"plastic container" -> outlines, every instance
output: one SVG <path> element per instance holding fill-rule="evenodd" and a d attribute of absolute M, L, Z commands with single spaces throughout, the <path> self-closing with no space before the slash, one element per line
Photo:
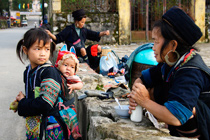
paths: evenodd
<path fill-rule="evenodd" d="M 121 105 L 122 109 L 118 106 L 115 106 L 114 108 L 118 116 L 119 114 L 120 118 L 128 118 L 130 114 L 128 113 L 129 109 L 129 105 Z"/>
<path fill-rule="evenodd" d="M 154 51 L 151 49 L 153 48 L 144 50 L 141 51 L 137 54 L 136 55 L 134 59 L 135 62 L 148 65 L 157 65 L 158 64 L 155 57 L 154 56 Z"/>
<path fill-rule="evenodd" d="M 131 84 L 130 82 L 131 86 L 130 86 L 131 88 L 135 80 L 141 76 L 141 71 L 142 71 L 158 64 L 158 63 L 155 58 L 154 55 L 154 50 L 153 52 L 152 48 L 148 48 L 148 49 L 143 50 L 138 53 L 134 58 L 132 65 L 131 74 Z"/>
<path fill-rule="evenodd" d="M 132 110 L 132 114 L 130 116 L 131 121 L 136 122 L 141 122 L 142 121 L 143 111 L 141 106 L 139 105 L 137 105 L 135 110 Z"/>

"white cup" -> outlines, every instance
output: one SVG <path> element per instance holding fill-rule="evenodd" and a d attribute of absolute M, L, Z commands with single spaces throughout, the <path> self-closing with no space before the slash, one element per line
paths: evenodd
<path fill-rule="evenodd" d="M 142 120 L 143 112 L 142 107 L 139 105 L 137 105 L 135 110 L 132 110 L 132 113 L 130 117 L 131 121 L 136 122 L 140 122 Z"/>

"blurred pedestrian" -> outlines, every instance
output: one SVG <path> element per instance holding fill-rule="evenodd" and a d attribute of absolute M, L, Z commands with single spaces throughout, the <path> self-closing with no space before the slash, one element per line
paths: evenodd
<path fill-rule="evenodd" d="M 46 15 L 44 16 L 44 20 L 41 26 L 41 28 L 48 30 L 51 32 L 52 32 L 52 29 L 50 23 L 48 23 L 48 19 Z"/>

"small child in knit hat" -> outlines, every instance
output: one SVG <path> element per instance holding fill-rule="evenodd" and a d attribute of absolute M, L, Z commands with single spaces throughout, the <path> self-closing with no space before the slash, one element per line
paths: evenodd
<path fill-rule="evenodd" d="M 78 90 L 82 89 L 83 85 L 83 84 L 80 78 L 76 74 L 77 71 L 79 67 L 79 62 L 75 53 L 68 51 L 66 45 L 65 45 L 59 50 L 57 59 L 55 65 L 55 66 L 64 76 L 67 80 L 67 85 L 69 90 L 70 90 L 68 95 L 65 95 L 65 97 L 69 100 L 73 98 L 74 97 L 73 90 Z M 78 124 L 78 122 L 72 131 L 72 135 L 74 139 L 77 139 L 82 136 L 79 133 Z M 76 112 L 76 110 L 73 105 L 72 109 Z"/>
<path fill-rule="evenodd" d="M 82 89 L 83 85 L 83 84 L 80 78 L 76 74 L 77 71 L 79 67 L 79 62 L 75 53 L 67 51 L 66 46 L 66 45 L 60 49 L 58 53 L 57 61 L 56 61 L 55 65 L 66 78 L 67 80 L 67 85 L 70 91 L 69 90 L 69 94 L 71 94 L 73 90 L 78 90 Z"/>

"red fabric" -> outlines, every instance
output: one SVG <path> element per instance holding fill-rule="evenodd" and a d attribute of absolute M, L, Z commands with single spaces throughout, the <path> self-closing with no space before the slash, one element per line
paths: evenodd
<path fill-rule="evenodd" d="M 57 58 L 55 65 L 55 67 L 58 67 L 58 61 L 61 60 L 62 60 L 63 56 L 67 54 L 74 54 L 76 56 L 75 54 L 71 52 L 67 51 L 61 51 L 59 50 Z M 77 58 L 78 57 L 76 57 L 76 58 Z"/>
<path fill-rule="evenodd" d="M 91 55 L 93 56 L 97 56 L 98 51 L 97 46 L 98 48 L 98 44 L 94 44 L 96 45 L 91 46 Z"/>
<path fill-rule="evenodd" d="M 184 61 L 182 62 L 185 62 L 190 55 L 191 55 L 194 50 L 195 49 L 191 49 L 190 52 L 191 53 L 189 53 L 184 57 Z"/>

